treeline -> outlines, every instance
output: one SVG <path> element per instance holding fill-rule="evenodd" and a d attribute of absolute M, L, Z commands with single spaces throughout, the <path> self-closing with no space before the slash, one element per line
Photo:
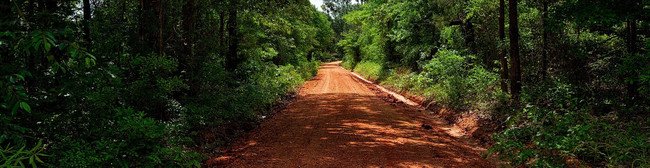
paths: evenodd
<path fill-rule="evenodd" d="M 295 1 L 229 0 L 143 0 L 137 1 L 117 0 L 113 1 L 95 0 L 2 0 L 0 4 L 0 80 L 1 99 L 0 104 L 0 167 L 39 165 L 53 167 L 182 167 L 199 166 L 206 155 L 190 149 L 199 148 L 209 151 L 222 144 L 198 144 L 193 141 L 201 130 L 225 127 L 232 121 L 256 121 L 280 98 L 317 72 L 319 60 L 331 60 L 329 52 L 335 48 L 334 37 L 327 14 L 318 11 L 306 0 Z"/>
<path fill-rule="evenodd" d="M 352 2 L 348 0 L 325 0 L 326 8 L 334 17 L 332 26 L 339 35 L 339 50 L 344 57 L 343 65 L 377 81 L 403 91 L 425 96 L 432 104 L 455 109 L 461 112 L 476 113 L 504 126 L 503 130 L 493 136 L 494 144 L 489 151 L 516 166 L 524 165 L 535 167 L 565 167 L 568 161 L 577 159 L 582 164 L 597 167 L 612 166 L 635 167 L 650 167 L 650 161 L 650 105 L 650 45 L 649 30 L 650 2 L 646 0 L 563 0 L 380 0 Z"/>

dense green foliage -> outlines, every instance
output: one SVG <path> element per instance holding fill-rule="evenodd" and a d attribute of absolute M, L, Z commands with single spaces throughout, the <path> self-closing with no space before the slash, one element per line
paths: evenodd
<path fill-rule="evenodd" d="M 198 167 L 206 155 L 195 152 L 198 145 L 192 140 L 198 131 L 221 126 L 231 121 L 257 121 L 264 112 L 286 93 L 317 73 L 319 61 L 332 59 L 329 52 L 335 49 L 334 34 L 327 14 L 318 11 L 308 1 L 200 0 L 124 1 L 69 0 L 47 1 L 9 0 L 0 2 L 0 8 L 3 14 L 0 18 L 0 136 L 0 167 L 39 165 L 61 167 Z"/>
<path fill-rule="evenodd" d="M 477 113 L 505 127 L 493 136 L 494 144 L 489 151 L 514 166 L 565 167 L 570 159 L 594 167 L 650 167 L 650 23 L 650 1 L 644 0 L 419 0 L 325 0 L 321 13 L 306 0 L 165 0 L 115 1 L 93 0 L 5 0 L 0 2 L 0 94 L 0 167 L 50 166 L 59 167 L 198 167 L 206 156 L 205 151 L 212 151 L 225 140 L 218 139 L 213 142 L 196 142 L 201 131 L 258 122 L 279 99 L 316 73 L 320 61 L 342 59 L 344 66 L 381 83 L 403 91 L 425 96 L 428 102 L 462 112 Z"/>
<path fill-rule="evenodd" d="M 650 107 L 650 70 L 650 41 L 647 37 L 649 32 L 650 1 L 642 0 L 626 1 L 604 0 L 510 0 L 502 4 L 497 0 L 374 0 L 360 4 L 358 8 L 344 15 L 347 29 L 341 33 L 341 39 L 337 44 L 342 48 L 343 66 L 384 84 L 406 92 L 422 95 L 435 104 L 455 109 L 462 112 L 479 113 L 495 122 L 505 125 L 504 130 L 494 135 L 495 145 L 489 150 L 512 165 L 524 165 L 536 167 L 566 167 L 566 161 L 576 157 L 583 164 L 599 167 L 603 166 L 650 167 L 649 125 Z M 523 86 L 520 93 L 508 88 L 514 73 L 521 76 Z M 500 41 L 500 32 L 512 27 L 518 25 L 518 32 L 511 32 Z M 514 49 L 519 55 L 519 61 L 512 62 L 513 47 L 508 41 L 519 40 Z M 518 17 L 507 22 L 513 11 Z M 512 70 L 513 66 L 521 67 L 521 71 Z M 501 52 L 507 59 L 500 62 Z"/>

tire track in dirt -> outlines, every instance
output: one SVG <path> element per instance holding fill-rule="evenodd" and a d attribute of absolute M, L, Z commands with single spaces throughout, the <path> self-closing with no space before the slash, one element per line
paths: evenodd
<path fill-rule="evenodd" d="M 207 167 L 364 167 L 383 167 L 496 167 L 491 163 L 480 156 L 486 150 L 467 140 L 448 135 L 440 122 L 419 112 L 413 107 L 388 102 L 383 100 L 380 94 L 376 94 L 375 88 L 358 80 L 350 72 L 338 67 L 339 61 L 322 65 L 317 76 L 303 85 L 297 98 L 281 112 L 228 148 L 222 156 L 207 160 Z M 432 125 L 426 129 L 421 125 Z"/>

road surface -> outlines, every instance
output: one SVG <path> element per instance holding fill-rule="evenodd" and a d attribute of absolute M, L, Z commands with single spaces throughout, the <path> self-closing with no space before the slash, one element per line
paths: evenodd
<path fill-rule="evenodd" d="M 480 156 L 486 150 L 466 140 L 449 135 L 444 127 L 435 119 L 407 105 L 385 101 L 372 85 L 360 80 L 349 72 L 338 66 L 339 62 L 322 64 L 316 77 L 305 83 L 300 90 L 297 98 L 282 111 L 264 123 L 230 147 L 224 155 L 208 160 L 207 165 L 211 167 L 277 167 L 282 168 L 305 167 L 361 167 L 365 168 L 400 167 L 496 167 Z"/>

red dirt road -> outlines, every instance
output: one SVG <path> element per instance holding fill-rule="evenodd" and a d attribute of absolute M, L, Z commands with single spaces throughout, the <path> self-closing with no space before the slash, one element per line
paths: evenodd
<path fill-rule="evenodd" d="M 484 149 L 470 142 L 449 135 L 438 121 L 412 107 L 385 101 L 372 85 L 364 83 L 347 71 L 339 67 L 337 62 L 323 65 L 315 78 L 307 82 L 300 90 L 298 97 L 282 111 L 230 147 L 224 155 L 207 161 L 208 167 L 279 167 L 283 168 L 302 167 L 366 167 L 370 168 L 393 167 L 496 167 L 481 156 Z M 423 128 L 423 123 L 432 127 Z"/>

